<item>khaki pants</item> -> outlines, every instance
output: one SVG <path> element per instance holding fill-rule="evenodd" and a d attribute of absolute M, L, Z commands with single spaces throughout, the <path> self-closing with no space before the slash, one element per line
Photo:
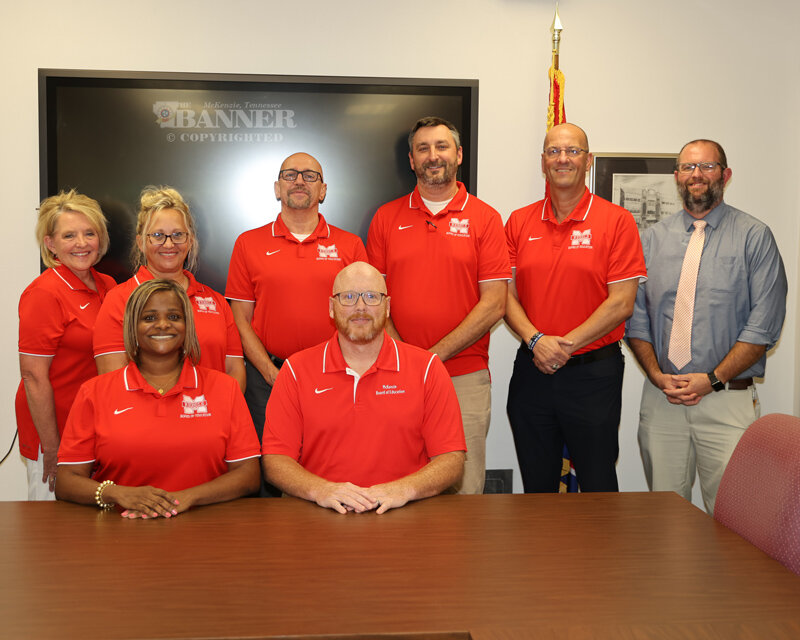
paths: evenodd
<path fill-rule="evenodd" d="M 718 487 L 724 471 L 736 445 L 747 427 L 760 416 L 760 407 L 754 386 L 744 390 L 713 392 L 703 397 L 696 406 L 674 405 L 668 402 L 662 391 L 645 379 L 640 410 L 638 439 L 648 486 L 652 491 L 674 491 L 691 502 L 695 473 L 699 476 L 704 504 L 707 512 L 712 516 Z"/>
<path fill-rule="evenodd" d="M 485 458 L 486 442 L 491 416 L 491 382 L 488 368 L 473 373 L 451 377 L 457 395 L 461 411 L 467 449 L 463 479 L 452 488 L 457 494 L 483 494 L 485 479 Z"/>
<path fill-rule="evenodd" d="M 49 488 L 49 482 L 42 482 L 44 456 L 40 447 L 38 459 L 35 461 L 25 457 L 25 461 L 27 470 L 28 490 L 28 501 L 45 501 L 56 500 L 55 494 Z"/>

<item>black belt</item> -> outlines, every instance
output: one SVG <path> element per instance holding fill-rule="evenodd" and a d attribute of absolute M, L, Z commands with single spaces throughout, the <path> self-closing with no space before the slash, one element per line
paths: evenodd
<path fill-rule="evenodd" d="M 744 390 L 752 386 L 753 382 L 753 378 L 747 378 L 731 380 L 725 385 L 728 390 Z"/>
<path fill-rule="evenodd" d="M 597 361 L 609 358 L 614 356 L 620 352 L 619 342 L 614 342 L 594 350 L 570 357 L 564 366 L 568 367 L 586 364 Z"/>

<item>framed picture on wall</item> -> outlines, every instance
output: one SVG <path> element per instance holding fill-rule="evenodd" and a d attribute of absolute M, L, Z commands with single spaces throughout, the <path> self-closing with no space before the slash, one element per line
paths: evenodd
<path fill-rule="evenodd" d="M 676 157 L 672 154 L 595 153 L 590 180 L 592 192 L 629 210 L 633 215 L 640 230 L 647 228 L 682 208 L 675 184 L 674 173 Z"/>

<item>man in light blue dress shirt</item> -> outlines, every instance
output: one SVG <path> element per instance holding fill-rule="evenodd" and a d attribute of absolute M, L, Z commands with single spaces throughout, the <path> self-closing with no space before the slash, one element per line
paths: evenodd
<path fill-rule="evenodd" d="M 655 491 L 675 491 L 690 501 L 695 474 L 699 475 L 705 509 L 712 515 L 719 482 L 734 449 L 745 429 L 761 414 L 752 378 L 764 376 L 767 350 L 776 344 L 784 321 L 787 284 L 783 263 L 770 228 L 755 218 L 723 202 L 723 191 L 732 173 L 721 145 L 709 140 L 695 140 L 686 144 L 679 155 L 674 178 L 685 208 L 642 232 L 642 241 L 649 279 L 639 286 L 634 312 L 626 326 L 626 339 L 646 374 L 640 412 L 639 441 L 648 486 Z M 705 221 L 703 246 L 697 277 L 691 326 L 690 361 L 678 369 L 668 357 L 677 289 L 684 259 L 696 219 Z"/>

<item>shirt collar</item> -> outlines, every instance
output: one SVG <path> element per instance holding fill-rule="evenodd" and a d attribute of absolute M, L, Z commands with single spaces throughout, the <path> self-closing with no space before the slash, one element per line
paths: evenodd
<path fill-rule="evenodd" d="M 187 270 L 183 270 L 183 274 L 187 277 L 188 285 L 186 293 L 189 297 L 200 294 L 205 292 L 206 287 L 198 282 L 193 274 Z M 155 279 L 155 276 L 148 270 L 146 266 L 142 265 L 134 276 L 135 282 L 139 285 L 150 280 Z"/>
<path fill-rule="evenodd" d="M 700 219 L 705 221 L 710 229 L 718 228 L 727 210 L 728 205 L 722 200 L 718 205 L 709 211 L 704 217 Z M 685 231 L 693 231 L 693 223 L 699 219 L 692 216 L 683 208 L 682 215 Z"/>
<path fill-rule="evenodd" d="M 566 219 L 574 221 L 582 221 L 586 220 L 592 207 L 594 195 L 585 187 L 584 193 L 581 199 L 570 214 Z M 555 221 L 556 217 L 553 210 L 551 198 L 548 196 L 545 200 L 542 211 L 542 220 L 551 220 Z"/>
<path fill-rule="evenodd" d="M 273 237 L 281 236 L 286 238 L 287 240 L 299 243 L 287 226 L 279 213 L 272 226 L 272 233 Z M 330 237 L 330 229 L 322 214 L 318 214 L 319 219 L 315 230 L 302 242 L 309 242 L 321 238 L 326 238 Z"/>
<path fill-rule="evenodd" d="M 456 194 L 451 200 L 437 215 L 445 214 L 450 211 L 456 211 L 461 212 L 466 208 L 470 195 L 462 182 L 458 181 L 456 183 L 458 189 Z M 425 205 L 420 194 L 418 186 L 416 186 L 409 196 L 409 208 L 419 210 L 433 216 Z"/>
<path fill-rule="evenodd" d="M 375 363 L 370 368 L 366 373 L 375 369 L 380 369 L 400 372 L 399 356 L 399 351 L 395 340 L 388 335 L 384 329 L 383 334 L 383 343 Z M 325 345 L 323 352 L 322 373 L 329 373 L 341 371 L 345 371 L 348 367 L 341 350 L 339 342 L 339 333 L 337 330 Z"/>
<path fill-rule="evenodd" d="M 145 380 L 137 366 L 134 362 L 129 362 L 123 370 L 123 379 L 126 391 L 142 391 L 158 397 L 166 397 L 180 393 L 187 389 L 195 389 L 200 385 L 196 368 L 191 362 L 189 358 L 184 358 L 181 373 L 175 386 L 162 396 Z"/>
<path fill-rule="evenodd" d="M 78 276 L 67 267 L 61 264 L 52 267 L 55 274 L 72 290 L 91 291 L 78 277 Z M 107 290 L 102 279 L 96 277 L 97 272 L 92 267 L 91 272 L 99 294 L 103 296 Z"/>

